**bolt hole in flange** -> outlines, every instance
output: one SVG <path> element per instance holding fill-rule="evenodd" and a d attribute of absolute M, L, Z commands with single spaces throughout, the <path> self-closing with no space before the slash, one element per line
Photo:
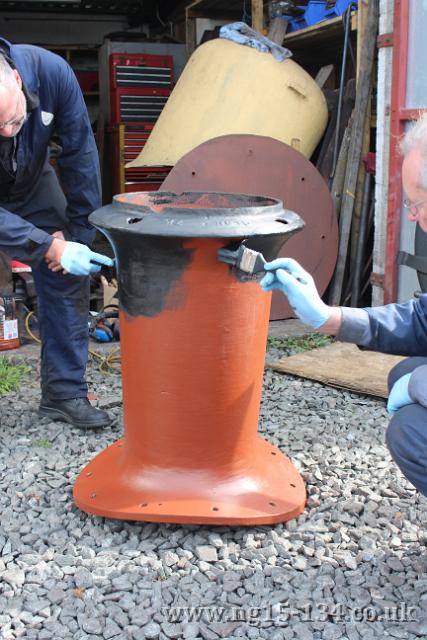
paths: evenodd
<path fill-rule="evenodd" d="M 278 454 L 275 452 L 271 452 L 270 451 L 271 455 L 275 456 Z"/>
<path fill-rule="evenodd" d="M 269 505 L 275 507 L 276 505 L 276 503 L 274 502 L 269 502 Z"/>
<path fill-rule="evenodd" d="M 212 507 L 212 511 L 219 511 L 219 508 L 217 507 Z"/>
<path fill-rule="evenodd" d="M 139 506 L 143 507 L 147 507 L 148 505 L 148 503 L 143 503 Z"/>
<path fill-rule="evenodd" d="M 134 217 L 136 218 L 128 218 L 127 220 L 127 224 L 135 224 L 142 221 L 142 218 Z"/>
<path fill-rule="evenodd" d="M 290 483 L 290 486 L 294 488 L 296 488 L 296 485 L 292 483 Z"/>

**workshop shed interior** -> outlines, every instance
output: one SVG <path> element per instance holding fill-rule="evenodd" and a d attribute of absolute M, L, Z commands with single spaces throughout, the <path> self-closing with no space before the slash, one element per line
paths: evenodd
<path fill-rule="evenodd" d="M 242 21 L 292 53 L 292 60 L 308 73 L 321 90 L 327 104 L 327 124 L 310 160 L 330 194 L 338 231 L 333 250 L 335 266 L 322 291 L 325 300 L 333 304 L 364 306 L 407 300 L 423 289 L 425 275 L 401 256 L 415 253 L 422 255 L 427 243 L 423 234 L 400 215 L 402 200 L 398 138 L 426 104 L 424 73 L 414 72 L 414 63 L 424 52 L 423 29 L 427 22 L 425 3 L 382 0 L 373 9 L 371 0 L 302 1 L 222 0 L 173 1 L 169 0 L 20 0 L 0 2 L 0 35 L 14 43 L 34 44 L 49 49 L 66 59 L 74 70 L 86 102 L 99 153 L 104 205 L 117 193 L 160 190 L 167 179 L 172 166 L 132 166 L 151 134 L 191 56 L 202 45 L 219 37 L 221 26 Z M 0 291 L 28 299 L 30 276 L 13 269 L 9 257 L 1 256 Z M 115 277 L 108 269 L 103 280 L 95 279 L 92 285 L 93 310 L 100 310 L 104 299 L 105 281 Z M 51 142 L 51 163 L 61 151 L 54 137 Z M 282 309 L 272 319 L 289 317 L 293 312 Z M 110 249 L 104 238 L 98 236 L 97 247 Z M 197 89 L 190 99 L 197 103 Z M 313 246 L 322 235 L 312 237 Z M 289 145 L 299 152 L 298 143 Z M 286 103 L 278 111 L 286 112 Z"/>

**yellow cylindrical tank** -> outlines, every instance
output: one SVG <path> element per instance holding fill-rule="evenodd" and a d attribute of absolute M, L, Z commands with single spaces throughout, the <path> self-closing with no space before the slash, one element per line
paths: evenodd
<path fill-rule="evenodd" d="M 309 74 L 290 58 L 280 62 L 270 55 L 222 38 L 209 41 L 198 47 L 189 60 L 140 155 L 128 167 L 174 165 L 187 152 L 209 139 L 228 134 L 250 134 L 268 136 L 291 145 L 308 158 L 312 154 L 324 131 L 327 121 L 327 107 L 323 93 Z"/>

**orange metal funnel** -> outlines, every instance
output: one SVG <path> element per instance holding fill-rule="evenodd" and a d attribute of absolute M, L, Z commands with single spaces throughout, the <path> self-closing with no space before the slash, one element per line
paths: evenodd
<path fill-rule="evenodd" d="M 108 236 L 115 249 L 118 263 L 121 341 L 123 373 L 124 437 L 96 456 L 81 472 L 74 487 L 75 502 L 85 512 L 112 518 L 187 523 L 236 524 L 267 524 L 287 520 L 301 513 L 305 503 L 305 488 L 299 473 L 285 455 L 257 435 L 258 418 L 271 296 L 261 291 L 257 278 L 245 276 L 217 259 L 218 249 L 246 238 L 261 244 L 266 258 L 273 258 L 285 240 L 303 225 L 294 213 L 283 210 L 281 202 L 267 198 L 225 194 L 155 194 L 127 194 L 116 197 L 114 204 L 95 212 L 91 221 Z"/>

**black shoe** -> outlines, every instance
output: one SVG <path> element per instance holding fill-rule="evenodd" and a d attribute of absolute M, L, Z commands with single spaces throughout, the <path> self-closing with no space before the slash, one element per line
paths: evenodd
<path fill-rule="evenodd" d="M 61 400 L 47 400 L 42 398 L 39 408 L 39 417 L 47 417 L 52 420 L 58 420 L 68 422 L 79 428 L 85 428 L 96 429 L 109 426 L 113 421 L 107 412 L 96 408 L 92 406 L 87 398 L 77 398 Z"/>

